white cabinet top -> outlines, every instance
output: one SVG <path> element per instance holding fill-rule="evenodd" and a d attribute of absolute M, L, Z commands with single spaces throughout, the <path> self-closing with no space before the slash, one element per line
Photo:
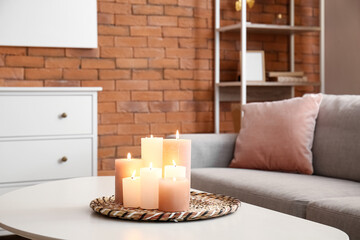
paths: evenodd
<path fill-rule="evenodd" d="M 85 92 L 102 91 L 102 88 L 100 87 L 0 87 L 0 92 Z"/>

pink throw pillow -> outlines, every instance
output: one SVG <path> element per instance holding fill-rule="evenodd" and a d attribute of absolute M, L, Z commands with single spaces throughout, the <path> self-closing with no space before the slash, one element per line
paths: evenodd
<path fill-rule="evenodd" d="M 322 94 L 310 94 L 300 98 L 295 98 L 282 101 L 259 103 L 251 103 L 243 106 L 244 116 L 242 122 L 242 127 L 236 140 L 234 159 L 230 162 L 230 167 L 252 169 L 270 170 L 308 174 L 313 174 L 312 158 L 312 154 L 311 150 L 313 142 L 316 120 L 322 98 Z"/>

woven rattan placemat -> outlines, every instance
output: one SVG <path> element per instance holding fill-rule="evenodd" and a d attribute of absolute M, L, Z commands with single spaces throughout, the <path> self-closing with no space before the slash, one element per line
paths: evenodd
<path fill-rule="evenodd" d="M 214 218 L 230 214 L 236 211 L 240 206 L 241 202 L 237 199 L 232 197 L 216 194 L 192 191 L 190 194 L 190 206 L 188 211 L 184 212 L 164 212 L 157 210 L 147 210 L 139 208 L 126 208 L 114 202 L 114 196 L 97 198 L 90 202 L 90 206 L 94 211 L 106 216 L 125 220 L 140 221 L 167 222 L 176 222 L 200 220 Z"/>

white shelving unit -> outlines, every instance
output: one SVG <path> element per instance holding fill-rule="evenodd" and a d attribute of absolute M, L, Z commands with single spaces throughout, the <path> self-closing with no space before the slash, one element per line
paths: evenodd
<path fill-rule="evenodd" d="M 246 104 L 247 100 L 247 87 L 274 88 L 290 89 L 290 97 L 294 97 L 294 90 L 296 86 L 320 86 L 321 92 L 324 92 L 324 85 L 325 87 L 324 77 L 324 0 L 320 0 L 320 26 L 295 26 L 295 0 L 290 0 L 290 4 L 289 8 L 290 12 L 290 25 L 261 24 L 253 23 L 246 23 L 246 20 L 239 23 L 226 26 L 220 27 L 220 0 L 215 0 L 215 66 L 214 77 L 215 81 L 214 88 L 214 107 L 215 133 L 220 133 L 220 101 L 226 101 L 227 98 L 221 98 L 221 92 L 229 94 L 229 88 L 236 89 L 241 88 L 241 91 L 237 93 L 241 98 L 241 104 Z M 295 45 L 294 40 L 296 34 L 311 32 L 320 32 L 320 83 L 313 83 L 309 82 L 303 83 L 291 83 L 269 82 L 251 82 L 247 83 L 246 78 L 246 54 L 242 54 L 241 64 L 241 70 L 242 82 L 220 82 L 220 34 L 229 31 L 240 31 L 241 45 L 241 52 L 246 52 L 247 36 L 247 32 L 261 33 L 282 34 L 289 35 L 290 43 L 289 59 L 290 71 L 295 71 Z M 241 19 L 246 19 L 246 0 L 242 1 Z"/>

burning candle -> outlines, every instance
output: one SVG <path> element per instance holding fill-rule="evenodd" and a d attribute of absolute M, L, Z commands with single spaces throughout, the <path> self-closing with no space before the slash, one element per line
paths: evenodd
<path fill-rule="evenodd" d="M 165 166 L 165 170 L 164 177 L 167 178 L 171 178 L 176 177 L 174 178 L 184 177 L 182 178 L 186 177 L 186 167 L 181 166 L 177 166 L 175 161 L 173 159 L 173 165 L 169 165 Z"/>
<path fill-rule="evenodd" d="M 140 193 L 141 195 L 140 188 L 140 177 L 135 177 L 136 171 L 135 169 L 131 177 L 123 178 L 123 203 L 124 207 L 130 207 L 135 208 L 140 207 Z"/>
<path fill-rule="evenodd" d="M 126 159 L 116 159 L 115 162 L 115 202 L 119 204 L 123 204 L 123 178 L 126 178 L 131 176 L 135 169 L 138 174 L 140 171 L 140 169 L 143 165 L 143 161 L 140 159 L 131 159 L 131 155 L 129 152 Z"/>
<path fill-rule="evenodd" d="M 141 195 L 141 200 L 140 204 L 141 208 L 146 209 L 158 209 L 159 189 L 159 179 L 161 178 L 162 174 L 162 169 L 160 168 L 154 168 L 153 169 L 152 164 L 151 162 L 149 168 L 142 168 L 140 169 Z"/>
<path fill-rule="evenodd" d="M 160 180 L 159 185 L 159 210 L 170 212 L 186 211 L 189 209 L 190 195 L 190 184 L 188 179 L 184 178 L 165 178 Z"/>
<path fill-rule="evenodd" d="M 187 139 L 179 139 L 179 133 L 177 130 L 176 135 L 176 139 L 164 139 L 163 142 L 163 169 L 165 173 L 165 166 L 167 165 L 171 165 L 173 160 L 179 165 L 182 166 L 186 167 L 186 177 L 190 182 L 191 162 L 191 140 Z"/>
<path fill-rule="evenodd" d="M 158 137 L 154 137 L 151 134 L 150 138 L 141 138 L 141 156 L 144 162 L 144 166 L 149 166 L 150 162 L 152 162 L 153 166 L 156 168 L 162 168 L 163 152 L 163 138 Z"/>

